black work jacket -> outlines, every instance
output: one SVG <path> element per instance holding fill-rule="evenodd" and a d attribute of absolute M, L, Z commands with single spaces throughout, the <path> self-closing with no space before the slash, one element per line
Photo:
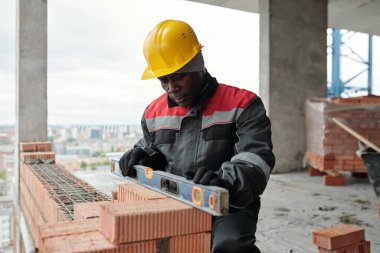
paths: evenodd
<path fill-rule="evenodd" d="M 196 172 L 198 168 L 203 167 L 221 172 L 223 178 L 229 181 L 233 187 L 233 196 L 230 200 L 230 206 L 237 208 L 243 208 L 249 204 L 264 191 L 275 163 L 275 159 L 272 152 L 271 125 L 263 104 L 260 98 L 253 92 L 219 83 L 207 73 L 208 85 L 192 107 L 184 108 L 177 105 L 165 94 L 156 99 L 146 108 L 142 120 L 142 126 L 144 137 L 134 146 L 141 148 L 151 155 L 158 152 L 164 155 L 167 161 L 166 170 L 171 173 L 182 176 L 188 171 Z"/>

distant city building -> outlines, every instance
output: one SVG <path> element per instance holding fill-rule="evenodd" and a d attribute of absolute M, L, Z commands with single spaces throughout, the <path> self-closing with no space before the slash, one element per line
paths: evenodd
<path fill-rule="evenodd" d="M 79 135 L 79 129 L 76 127 L 71 127 L 70 130 L 70 134 L 71 138 L 76 139 L 78 139 Z"/>
<path fill-rule="evenodd" d="M 0 252 L 10 252 L 5 250 L 12 244 L 13 229 L 13 225 L 12 220 L 13 210 L 9 200 L 3 201 L 2 199 L 4 198 L 0 198 L 0 232 L 1 230 L 0 237 Z"/>
<path fill-rule="evenodd" d="M 83 157 L 92 155 L 91 154 L 91 148 L 86 146 L 67 146 L 65 152 L 65 154 L 70 155 L 77 155 L 79 157 Z"/>
<path fill-rule="evenodd" d="M 101 140 L 102 138 L 102 131 L 101 129 L 93 128 L 90 131 L 90 138 L 93 140 Z"/>
<path fill-rule="evenodd" d="M 5 180 L 1 179 L 0 180 L 0 196 L 4 196 L 6 193 L 6 185 Z"/>

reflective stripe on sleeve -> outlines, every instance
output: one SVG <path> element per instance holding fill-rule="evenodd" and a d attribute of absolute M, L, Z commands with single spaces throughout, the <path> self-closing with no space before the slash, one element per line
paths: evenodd
<path fill-rule="evenodd" d="M 266 181 L 268 182 L 270 175 L 271 170 L 267 163 L 259 156 L 253 153 L 247 152 L 243 152 L 236 155 L 231 158 L 231 162 L 238 160 L 244 161 L 258 166 L 262 170 L 266 177 Z"/>

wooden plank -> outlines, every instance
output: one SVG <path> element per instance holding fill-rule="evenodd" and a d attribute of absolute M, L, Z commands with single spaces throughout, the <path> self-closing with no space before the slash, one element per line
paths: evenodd
<path fill-rule="evenodd" d="M 380 148 L 376 145 L 367 139 L 351 128 L 344 123 L 343 122 L 342 120 L 334 117 L 332 120 L 335 123 L 346 131 L 357 139 L 365 144 L 369 147 L 373 149 L 377 152 L 380 153 Z"/>

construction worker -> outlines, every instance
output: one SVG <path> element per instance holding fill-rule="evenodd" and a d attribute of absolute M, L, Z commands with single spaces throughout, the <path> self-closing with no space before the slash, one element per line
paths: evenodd
<path fill-rule="evenodd" d="M 206 71 L 200 44 L 194 31 L 187 23 L 176 20 L 166 20 L 159 23 L 146 37 L 143 50 L 147 65 L 141 79 L 157 78 L 166 92 L 150 103 L 145 110 L 141 121 L 144 137 L 130 150 L 123 155 L 119 161 L 123 175 L 133 176 L 132 166 L 138 164 L 190 178 L 196 183 L 204 185 L 215 185 L 228 189 L 230 197 L 230 212 L 225 216 L 213 217 L 212 253 L 239 252 L 261 252 L 255 245 L 255 235 L 260 205 L 260 196 L 263 192 L 275 163 L 275 158 L 272 152 L 271 125 L 261 99 L 253 92 L 220 83 Z"/>

